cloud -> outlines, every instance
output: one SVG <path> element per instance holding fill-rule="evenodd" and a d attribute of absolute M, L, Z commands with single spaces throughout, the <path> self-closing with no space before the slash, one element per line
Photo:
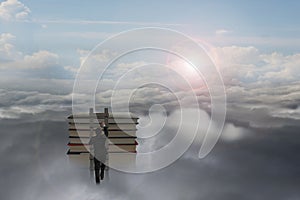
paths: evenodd
<path fill-rule="evenodd" d="M 11 57 L 10 61 L 4 62 L 0 62 L 0 69 L 19 69 L 23 70 L 28 69 L 36 69 L 47 68 L 59 65 L 59 57 L 57 54 L 47 51 L 43 50 L 32 53 L 31 55 L 18 56 L 20 55 L 24 55 L 22 53 L 14 54 L 10 53 Z"/>
<path fill-rule="evenodd" d="M 260 77 L 260 80 L 268 80 L 278 82 L 283 82 L 288 83 L 293 81 L 300 80 L 300 71 L 299 67 L 300 61 L 300 54 L 297 54 L 285 56 L 281 54 L 277 53 L 273 53 L 270 55 L 263 55 L 262 57 L 266 63 L 268 65 L 274 69 L 268 71 Z"/>
<path fill-rule="evenodd" d="M 79 167 L 69 162 L 65 154 L 67 150 L 66 146 L 68 139 L 66 122 L 40 121 L 27 122 L 23 118 L 16 120 L 0 120 L 1 135 L 0 146 L 0 154 L 1 160 L 0 171 L 2 179 L 0 190 L 3 200 L 14 199 L 40 199 L 44 200 L 57 199 L 96 199 L 143 199 L 147 200 L 154 199 L 208 199 L 221 200 L 258 198 L 259 199 L 297 199 L 300 191 L 295 186 L 300 184 L 297 178 L 299 161 L 294 155 L 299 151 L 299 135 L 296 128 L 252 131 L 249 137 L 230 141 L 220 140 L 211 153 L 204 159 L 198 159 L 194 149 L 198 150 L 198 145 L 194 146 L 173 164 L 161 170 L 151 173 L 137 175 L 120 172 L 110 169 L 110 180 L 105 180 L 99 185 L 95 185 L 93 178 L 89 178 L 89 169 Z M 275 176 L 277 181 L 273 180 Z"/>
<path fill-rule="evenodd" d="M 29 19 L 30 9 L 27 7 L 22 3 L 17 0 L 8 0 L 0 3 L 0 19 L 7 21 L 14 20 L 18 21 L 23 20 Z"/>
<path fill-rule="evenodd" d="M 4 73 L 0 74 L 3 76 L 18 77 L 52 78 L 72 78 L 75 72 L 74 67 L 68 66 L 62 66 L 59 55 L 49 51 L 44 50 L 40 50 L 31 54 L 26 54 L 17 50 L 13 43 L 16 37 L 9 33 L 4 33 L 0 35 L 0 70 Z"/>
<path fill-rule="evenodd" d="M 63 112 L 70 109 L 71 103 L 72 98 L 70 93 L 68 94 L 55 94 L 45 93 L 34 91 L 17 91 L 6 89 L 1 89 L 0 111 L 0 119 L 17 119 L 25 115 L 36 115 L 41 113 L 50 112 Z M 53 116 L 52 115 L 48 115 L 50 121 Z M 54 118 L 57 120 L 64 120 L 60 118 Z"/>
<path fill-rule="evenodd" d="M 213 44 L 217 46 L 229 46 L 238 44 L 240 46 L 252 46 L 261 47 L 265 49 L 279 49 L 279 48 L 285 51 L 293 50 L 291 51 L 295 53 L 295 49 L 297 50 L 300 44 L 300 38 L 298 37 L 287 37 L 265 36 L 243 36 L 227 34 L 228 35 L 221 35 L 222 37 L 219 36 L 215 34 L 214 36 L 207 36 L 202 38 L 209 42 L 209 43 Z"/>
<path fill-rule="evenodd" d="M 16 59 L 20 59 L 22 57 L 22 53 L 18 51 L 17 50 L 14 45 L 13 43 L 15 39 L 15 36 L 9 33 L 4 33 L 0 34 L 0 63 L 2 62 L 6 63 L 5 62 L 11 61 Z"/>
<path fill-rule="evenodd" d="M 296 126 L 299 121 L 299 113 L 297 109 L 300 102 L 298 65 L 300 58 L 299 54 L 285 55 L 274 52 L 269 54 L 261 53 L 259 49 L 252 46 L 246 47 L 231 46 L 212 49 L 218 56 L 216 59 L 225 82 L 227 97 L 227 120 L 235 125 L 249 127 L 271 127 Z M 151 65 L 146 68 L 142 68 L 129 72 L 130 69 L 150 63 L 151 59 L 138 59 L 132 60 L 120 60 L 112 65 L 105 73 L 97 87 L 95 98 L 96 107 L 110 106 L 113 99 L 115 108 L 120 109 L 128 107 L 134 112 L 147 114 L 152 105 L 158 104 L 165 107 L 167 115 L 179 107 L 179 100 L 184 108 L 198 108 L 197 102 L 198 101 L 200 108 L 210 114 L 210 100 L 208 90 L 204 87 L 200 87 L 194 90 L 198 98 L 195 102 L 190 90 L 186 90 L 181 79 L 174 74 L 162 69 L 155 65 Z M 65 94 L 70 94 L 72 90 L 72 81 L 61 81 L 72 76 L 77 72 L 77 68 L 72 66 L 62 66 L 58 55 L 48 51 L 38 51 L 20 58 L 12 62 L 1 63 L 1 65 L 6 74 L 10 72 L 19 76 L 40 79 L 40 81 L 29 81 L 32 88 L 43 93 L 50 91 L 54 94 L 58 91 L 63 90 Z M 103 68 L 102 64 L 114 57 L 117 53 L 109 51 L 95 53 L 88 62 L 93 76 L 81 81 L 82 91 L 78 95 L 79 103 L 83 103 L 87 97 L 85 91 L 93 79 L 97 80 L 99 71 Z M 26 110 L 26 105 L 12 99 L 6 108 L 1 109 L 8 117 L 10 108 L 13 117 L 18 109 Z M 23 91 L 23 87 L 13 88 L 19 85 L 23 85 L 21 80 L 8 81 L 7 78 L 5 82 L 10 83 L 14 91 Z M 172 87 L 172 92 L 164 87 L 154 84 L 150 84 L 139 87 L 146 82 L 159 82 Z M 52 80 L 50 85 L 41 91 L 36 86 L 46 85 L 50 78 L 59 78 L 63 80 Z M 79 49 L 80 59 L 82 63 L 89 51 Z M 119 83 L 117 90 L 113 88 L 124 73 L 128 73 Z M 13 39 L 13 35 L 7 34 L 2 41 L 8 41 Z M 51 109 L 50 103 L 43 106 L 42 110 Z M 124 96 L 131 96 L 129 103 Z M 71 106 L 62 102 L 62 106 Z M 53 107 L 59 105 L 53 102 Z M 37 104 L 44 104 L 42 101 Z"/>
<path fill-rule="evenodd" d="M 221 137 L 221 139 L 225 140 L 230 142 L 239 140 L 244 138 L 245 136 L 246 138 L 246 132 L 248 131 L 247 129 L 242 127 L 238 127 L 232 124 L 228 123 L 226 124 L 225 124 Z"/>
<path fill-rule="evenodd" d="M 70 32 L 60 32 L 59 34 L 61 37 L 74 38 L 92 39 L 98 39 L 96 40 L 102 39 L 106 39 L 112 36 L 117 33 L 100 32 L 93 32 L 89 31 L 79 32 L 72 32 L 68 31 Z"/>
<path fill-rule="evenodd" d="M 98 65 L 103 63 L 106 62 L 112 58 L 117 55 L 116 52 L 115 52 L 108 50 L 104 50 L 100 52 L 95 51 L 91 53 L 91 51 L 82 49 L 78 49 L 77 52 L 78 53 L 80 57 L 80 61 L 81 65 L 85 62 L 86 62 L 88 56 L 88 61 L 89 63 L 84 64 L 87 65 L 91 67 L 94 65 L 98 64 Z"/>
<path fill-rule="evenodd" d="M 66 79 L 71 78 L 74 76 L 73 72 L 70 67 L 64 67 L 60 62 L 60 57 L 56 54 L 45 50 L 41 50 L 33 53 L 30 55 L 25 55 L 17 59 L 13 60 L 6 62 L 0 62 L 0 68 L 3 72 L 2 76 L 5 74 L 12 77 L 26 77 L 46 79 L 52 78 L 56 78 L 60 79 L 62 78 Z"/>
<path fill-rule="evenodd" d="M 215 31 L 215 34 L 218 36 L 226 35 L 227 34 L 232 32 L 232 31 L 224 29 L 219 29 Z"/>
<path fill-rule="evenodd" d="M 0 127 L 3 132 L 2 137 L 1 151 L 2 155 L 11 154 L 3 157 L 2 163 L 8 163 L 0 166 L 5 184 L 1 185 L 3 195 L 9 198 L 48 199 L 58 198 L 69 199 L 75 198 L 104 199 L 151 199 L 155 198 L 172 199 L 218 199 L 249 198 L 253 196 L 264 199 L 296 198 L 300 194 L 293 186 L 299 183 L 293 181 L 299 165 L 297 159 L 292 159 L 291 155 L 299 150 L 297 130 L 299 126 L 299 106 L 300 102 L 299 81 L 294 77 L 279 84 L 270 77 L 265 75 L 271 71 L 293 70 L 298 60 L 298 55 L 262 54 L 256 47 L 235 47 L 219 48 L 220 54 L 220 70 L 225 73 L 228 102 L 227 122 L 219 141 L 212 151 L 206 158 L 199 160 L 197 156 L 203 135 L 203 131 L 208 124 L 209 112 L 202 110 L 199 137 L 187 152 L 171 166 L 156 172 L 138 176 L 130 174 L 125 174 L 111 170 L 111 182 L 101 185 L 101 189 L 93 187 L 93 180 L 89 180 L 87 171 L 73 167 L 68 164 L 65 156 L 67 139 L 67 125 L 64 119 L 70 112 L 72 80 L 56 80 L 50 79 L 30 80 L 0 80 L 1 86 L 6 89 L 1 89 Z M 165 115 L 154 114 L 156 126 L 167 116 L 168 121 L 164 129 L 156 138 L 140 142 L 140 150 L 145 152 L 162 147 L 172 139 L 178 124 L 179 113 L 175 111 L 178 107 L 177 100 L 169 91 L 154 85 L 138 89 L 134 95 L 136 101 L 132 102 L 132 110 L 144 114 L 155 104 L 162 104 L 166 111 Z M 127 70 L 140 64 L 137 62 L 120 62 L 117 66 L 105 80 L 105 90 L 96 95 L 97 104 L 102 110 L 104 104 L 110 105 L 111 92 L 110 87 L 115 81 L 112 77 L 117 74 L 114 70 L 123 69 Z M 27 56 L 27 63 L 31 63 L 35 67 L 27 70 L 39 70 L 39 66 L 44 60 L 50 63 L 49 67 L 59 63 L 59 56 L 50 52 L 36 52 Z M 121 89 L 120 94 L 127 94 L 133 83 L 139 83 L 139 76 L 150 71 L 144 71 L 132 75 L 133 81 L 124 82 Z M 174 92 L 180 97 L 185 99 L 184 107 L 192 112 L 194 108 L 187 94 L 184 90 L 179 89 Z M 200 103 L 209 103 L 209 99 L 204 90 L 197 90 Z M 93 59 L 106 60 L 113 54 L 108 52 L 102 52 Z M 142 134 L 152 134 L 157 127 L 151 126 Z M 191 132 L 189 124 L 185 122 L 183 132 L 187 134 Z M 124 105 L 124 95 L 118 98 L 119 105 Z M 13 192 L 8 188 L 17 188 L 19 193 Z M 258 193 L 262 188 L 266 191 L 262 194 Z M 274 175 L 279 181 L 274 183 Z M 245 77 L 251 70 L 253 74 Z M 284 127 L 293 126 L 292 130 Z M 18 182 L 13 181 L 19 176 Z M 36 161 L 36 154 L 40 160 Z M 281 188 L 274 192 L 274 188 Z M 18 170 L 22 165 L 22 171 Z"/>
<path fill-rule="evenodd" d="M 74 77 L 77 73 L 79 68 L 77 67 L 71 66 L 67 65 L 69 66 L 64 66 L 64 69 L 67 71 L 69 71 L 74 74 Z"/>
<path fill-rule="evenodd" d="M 42 68 L 47 68 L 49 67 L 58 65 L 58 61 L 59 57 L 57 54 L 52 53 L 48 51 L 42 50 L 44 51 L 39 51 L 32 54 L 33 55 L 28 55 L 24 56 L 24 64 L 25 64 L 24 68 L 29 68 L 33 69 Z"/>
<path fill-rule="evenodd" d="M 36 19 L 33 21 L 37 23 L 54 24 L 76 24 L 87 25 L 91 24 L 91 25 L 95 24 L 99 24 L 106 25 L 104 24 L 113 25 L 128 25 L 147 26 L 184 26 L 185 24 L 174 23 L 170 23 L 152 22 L 148 22 L 130 21 L 114 21 L 96 20 L 63 20 L 65 19 L 59 20 L 40 20 Z"/>
<path fill-rule="evenodd" d="M 281 108 L 277 109 L 270 113 L 273 117 L 283 118 L 288 119 L 300 120 L 300 109 L 299 107 L 295 109 Z"/>
<path fill-rule="evenodd" d="M 299 104 L 300 97 L 299 90 L 299 68 L 300 58 L 299 54 L 285 55 L 277 52 L 273 52 L 269 54 L 261 53 L 260 50 L 252 46 L 247 47 L 231 46 L 226 47 L 219 47 L 212 49 L 214 53 L 217 64 L 225 82 L 227 98 L 227 119 L 232 120 L 238 124 L 245 124 L 245 126 L 260 127 L 278 127 L 297 124 L 298 116 L 298 111 L 293 108 Z"/>
<path fill-rule="evenodd" d="M 261 53 L 258 48 L 251 46 L 246 47 L 234 46 L 227 47 L 218 47 L 211 50 L 218 56 L 215 59 L 225 82 L 227 98 L 227 120 L 235 125 L 247 127 L 263 127 L 268 128 L 272 127 L 295 126 L 299 123 L 299 115 L 296 109 L 300 103 L 298 66 L 300 56 L 297 54 L 289 55 L 285 55 L 275 52 L 269 54 Z M 155 104 L 163 105 L 168 114 L 179 107 L 178 101 L 181 101 L 184 108 L 196 108 L 197 106 L 193 101 L 190 91 L 182 87 L 181 80 L 173 74 L 159 68 L 159 66 L 151 65 L 147 68 L 136 69 L 129 73 L 129 69 L 151 63 L 151 60 L 142 59 L 138 60 L 131 61 L 125 61 L 121 60 L 110 67 L 105 73 L 103 78 L 99 83 L 96 93 L 96 104 L 100 106 L 109 106 L 112 100 L 117 108 L 125 108 L 129 106 L 134 112 L 147 114 L 150 107 Z M 104 51 L 96 53 L 90 60 L 89 64 L 94 67 L 91 71 L 101 70 L 102 64 L 111 59 L 116 54 L 113 52 Z M 195 90 L 200 108 L 210 113 L 210 100 L 208 90 L 204 87 L 200 87 Z M 164 83 L 172 88 L 173 92 L 166 90 L 166 88 L 153 84 L 147 85 L 139 88 L 142 83 L 155 81 Z M 120 79 L 119 87 L 116 92 L 112 89 Z M 132 95 L 131 101 L 128 105 L 128 101 L 123 97 Z M 88 51 L 80 50 L 80 55 L 86 55 Z M 123 81 L 119 78 L 127 71 L 127 74 Z M 97 73 L 93 73 L 97 79 Z M 114 93 L 114 99 L 111 98 Z M 154 72 L 161 72 L 158 74 Z"/>

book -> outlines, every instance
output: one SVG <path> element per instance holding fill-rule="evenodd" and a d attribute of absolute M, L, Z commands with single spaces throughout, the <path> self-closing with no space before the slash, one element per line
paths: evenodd
<path fill-rule="evenodd" d="M 118 145 L 110 144 L 108 148 L 108 152 L 116 152 L 127 151 L 131 152 L 136 151 L 136 144 L 120 144 Z M 90 146 L 91 145 L 85 144 L 87 145 L 81 144 L 75 144 L 69 143 L 68 145 L 70 149 L 71 152 L 87 152 L 89 150 Z"/>
<path fill-rule="evenodd" d="M 104 119 L 105 117 L 105 113 L 94 113 L 91 115 L 88 114 L 90 113 L 79 113 L 77 114 L 68 116 L 67 118 L 70 119 L 79 118 L 77 119 L 82 118 L 84 119 L 88 118 L 88 119 L 92 117 L 98 119 Z M 125 119 L 131 118 L 132 119 L 138 119 L 138 116 L 135 115 L 131 113 L 117 112 L 113 112 L 115 113 L 108 113 L 108 119 L 112 118 Z"/>
<path fill-rule="evenodd" d="M 69 148 L 67 154 L 70 161 L 78 161 L 83 162 L 86 168 L 89 164 L 90 158 L 90 152 L 88 151 L 90 147 L 89 142 L 91 137 L 95 136 L 95 130 L 100 127 L 99 123 L 102 121 L 108 121 L 107 125 L 108 127 L 108 139 L 109 144 L 108 147 L 109 163 L 114 163 L 120 166 L 126 166 L 131 165 L 135 163 L 136 155 L 136 147 L 138 144 L 136 141 L 136 133 L 137 129 L 136 126 L 138 123 L 138 117 L 132 114 L 124 113 L 110 114 L 108 115 L 104 113 L 93 113 L 89 114 L 87 113 L 85 114 L 79 114 L 71 115 L 67 118 L 69 129 L 69 141 L 68 146 Z"/>
<path fill-rule="evenodd" d="M 117 137 L 120 138 L 135 137 L 136 135 L 136 131 L 131 130 L 127 131 L 119 131 L 121 130 L 113 131 L 109 130 L 109 138 L 113 138 Z M 74 130 L 69 130 L 69 136 L 80 137 L 86 137 L 95 136 L 95 131 L 90 132 L 90 130 L 79 130 L 79 131 L 72 129 Z"/>
<path fill-rule="evenodd" d="M 136 139 L 135 141 L 136 137 L 129 137 L 127 138 L 108 138 L 109 140 L 108 139 L 109 144 L 137 144 Z M 89 137 L 82 137 L 84 138 L 76 137 L 73 137 L 69 138 L 70 143 L 73 144 L 88 144 L 90 139 Z"/>
<path fill-rule="evenodd" d="M 128 124 L 109 124 L 108 129 L 108 131 L 119 130 L 132 130 L 137 131 L 136 124 L 130 124 L 126 123 Z M 76 124 L 76 127 L 75 124 L 69 124 L 69 130 L 76 130 L 74 129 L 81 130 L 90 130 L 91 128 L 95 129 L 100 127 L 100 125 L 98 124 Z"/>
<path fill-rule="evenodd" d="M 113 145 L 109 145 L 108 150 L 108 152 L 136 152 L 136 146 L 135 144 L 131 145 L 115 145 L 111 144 Z M 89 152 L 90 145 L 76 144 L 68 144 L 70 152 L 78 152 L 80 153 Z"/>
<path fill-rule="evenodd" d="M 73 119 L 68 119 L 68 123 L 70 124 L 74 124 L 76 120 L 76 124 L 90 124 L 91 122 L 97 124 L 98 124 L 102 121 L 104 121 L 104 119 L 92 119 L 92 120 L 88 118 L 77 118 L 75 119 L 71 118 Z M 138 119 L 136 118 L 116 118 L 118 119 L 112 118 L 108 118 L 108 124 L 113 124 L 126 123 L 124 124 L 129 123 L 138 124 Z"/>
<path fill-rule="evenodd" d="M 108 153 L 108 157 L 107 161 L 110 165 L 115 166 L 123 166 L 134 165 L 136 161 L 136 157 L 135 153 L 121 152 L 116 152 L 112 153 Z M 70 163 L 72 163 L 76 164 L 76 166 L 84 168 L 87 168 L 90 164 L 90 153 L 88 152 L 84 153 L 72 152 L 68 151 L 67 153 L 69 160 Z"/>

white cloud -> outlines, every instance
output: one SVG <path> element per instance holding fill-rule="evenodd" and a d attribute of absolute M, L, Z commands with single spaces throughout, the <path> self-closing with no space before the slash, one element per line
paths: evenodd
<path fill-rule="evenodd" d="M 228 142 L 238 140 L 244 138 L 245 136 L 246 129 L 241 127 L 236 127 L 235 125 L 231 124 L 225 124 L 221 137 L 221 139 L 225 140 L 226 141 L 230 141 Z"/>
<path fill-rule="evenodd" d="M 215 31 L 215 33 L 218 37 L 219 36 L 225 35 L 231 32 L 230 30 L 223 29 L 219 29 Z"/>
<path fill-rule="evenodd" d="M 24 77 L 54 78 L 69 78 L 73 77 L 75 71 L 75 67 L 68 66 L 64 67 L 61 63 L 59 55 L 49 51 L 44 50 L 40 50 L 31 54 L 26 54 L 19 51 L 18 50 L 13 43 L 16 37 L 9 33 L 4 33 L 0 35 L 0 68 L 2 77 L 7 76 L 19 77 Z"/>
<path fill-rule="evenodd" d="M 0 62 L 5 62 L 13 60 L 18 59 L 22 56 L 22 53 L 16 50 L 15 46 L 14 46 L 13 42 L 15 38 L 15 36 L 9 33 L 3 33 L 1 34 L 0 35 Z"/>
<path fill-rule="evenodd" d="M 3 119 L 12 118 L 19 118 L 23 115 L 29 114 L 30 115 L 34 115 L 42 113 L 46 111 L 51 111 L 51 112 L 55 111 L 60 112 L 64 111 L 70 107 L 71 103 L 71 98 L 72 100 L 71 94 L 54 94 L 32 91 L 14 91 L 2 89 L 0 96 L 0 119 L 5 118 Z M 47 116 L 51 119 L 52 121 L 51 116 Z M 63 120 L 61 119 L 53 119 L 56 120 Z"/>
<path fill-rule="evenodd" d="M 234 44 L 238 44 L 240 46 L 256 46 L 271 47 L 274 49 L 279 49 L 277 48 L 286 49 L 298 49 L 300 44 L 300 38 L 298 37 L 276 37 L 270 36 L 266 37 L 258 36 L 241 36 L 228 34 L 226 35 L 220 35 L 224 37 L 218 37 L 220 36 L 215 34 L 214 36 L 207 36 L 203 38 L 202 38 L 211 43 L 218 46 L 229 46 Z"/>
<path fill-rule="evenodd" d="M 228 47 L 219 47 L 212 50 L 218 55 L 217 61 L 224 79 L 226 87 L 228 111 L 227 119 L 237 125 L 249 125 L 255 127 L 281 127 L 287 125 L 296 125 L 295 120 L 299 120 L 299 111 L 294 109 L 295 105 L 300 105 L 299 83 L 300 79 L 299 74 L 300 54 L 288 55 L 284 55 L 276 52 L 268 54 L 261 53 L 258 49 L 252 46 L 246 47 L 230 46 Z M 119 83 L 118 91 L 114 97 L 114 104 L 120 107 L 128 106 L 128 102 L 124 96 L 133 95 L 131 108 L 139 113 L 145 113 L 152 104 L 159 104 L 165 106 L 167 112 L 178 108 L 178 100 L 182 102 L 185 108 L 195 108 L 192 97 L 189 92 L 175 85 L 178 81 L 176 77 L 166 76 L 165 70 L 157 70 L 156 66 L 151 65 L 146 71 L 142 68 L 131 73 Z M 72 66 L 62 66 L 58 55 L 54 53 L 46 51 L 38 51 L 30 55 L 26 55 L 10 63 L 0 63 L 0 67 L 6 70 L 11 69 L 16 71 L 20 69 L 29 70 L 32 76 L 41 78 L 36 72 L 50 74 L 51 69 L 61 68 L 63 71 L 56 72 L 62 74 L 68 72 L 76 73 L 77 68 Z M 137 66 L 149 63 L 149 61 L 140 57 L 138 60 L 121 60 L 107 70 L 106 75 L 99 84 L 95 95 L 98 105 L 110 105 L 112 98 L 113 87 L 122 74 Z M 103 64 L 115 56 L 115 52 L 107 51 L 101 51 L 92 56 L 88 64 L 92 66 L 91 70 L 97 79 L 98 73 Z M 210 100 L 205 87 L 195 91 L 201 108 L 209 112 Z M 142 87 L 136 90 L 141 84 L 152 80 L 170 84 L 179 99 L 176 99 L 172 92 L 168 91 L 161 87 L 153 86 Z M 14 40 L 14 36 L 10 34 L 2 35 L 1 44 Z M 77 50 L 81 57 L 81 62 L 83 62 L 84 58 L 89 52 L 84 50 Z M 82 97 L 83 102 L 86 98 Z M 81 85 L 85 84 L 84 80 Z M 83 90 L 81 94 L 85 94 Z M 160 71 L 160 74 L 155 73 Z M 88 81 L 93 80 L 89 78 Z"/>
<path fill-rule="evenodd" d="M 67 65 L 69 66 L 65 66 L 64 69 L 73 73 L 74 75 L 75 76 L 79 68 L 77 67 L 71 66 Z"/>
<path fill-rule="evenodd" d="M 2 2 L 0 5 L 0 19 L 7 20 L 7 21 L 12 20 L 24 20 L 28 19 L 30 12 L 31 12 L 29 8 L 27 7 L 22 3 L 17 0 L 9 0 Z"/>
<path fill-rule="evenodd" d="M 50 78 L 69 78 L 73 77 L 73 73 L 70 68 L 66 68 L 62 65 L 60 61 L 60 57 L 56 54 L 45 50 L 41 50 L 36 52 L 35 52 L 30 55 L 19 56 L 19 58 L 12 56 L 11 60 L 4 62 L 0 62 L 0 69 L 3 73 L 0 75 L 5 76 L 17 77 L 21 78 L 24 77 L 45 78 L 49 79 Z"/>
<path fill-rule="evenodd" d="M 44 23 L 49 24 L 47 23 L 56 24 L 79 24 L 83 25 L 90 24 L 99 24 L 120 25 L 129 25 L 148 26 L 183 26 L 186 24 L 170 23 L 151 22 L 127 21 L 113 21 L 95 20 L 67 20 L 61 19 L 63 20 L 34 20 L 35 22 L 40 23 Z"/>
<path fill-rule="evenodd" d="M 296 109 L 290 109 L 286 108 L 278 109 L 272 112 L 271 115 L 274 117 L 286 118 L 291 119 L 300 120 L 300 107 Z"/>
<path fill-rule="evenodd" d="M 299 87 L 300 75 L 300 54 L 286 55 L 276 52 L 265 54 L 261 53 L 258 49 L 252 46 L 244 47 L 232 46 L 226 47 L 218 47 L 211 50 L 218 65 L 224 80 L 226 86 L 227 100 L 227 118 L 237 123 L 247 124 L 253 127 L 281 127 L 287 125 L 297 125 L 295 120 L 299 120 L 299 111 L 293 108 L 300 103 Z"/>
<path fill-rule="evenodd" d="M 59 57 L 57 54 L 52 53 L 48 51 L 40 51 L 36 52 L 31 55 L 26 55 L 24 58 L 25 69 L 26 68 L 45 68 L 58 65 L 58 61 Z"/>
<path fill-rule="evenodd" d="M 266 54 L 261 53 L 257 48 L 250 46 L 248 47 L 230 46 L 228 47 L 219 47 L 212 49 L 212 51 L 215 59 L 225 80 L 229 82 L 238 81 L 238 83 L 259 83 L 266 82 L 275 83 L 288 84 L 292 81 L 300 80 L 300 68 L 298 67 L 300 63 L 300 54 L 287 55 L 283 55 L 277 52 Z"/>
<path fill-rule="evenodd" d="M 49 27 L 45 24 L 42 24 L 41 27 L 45 29 Z"/>
<path fill-rule="evenodd" d="M 109 50 L 104 50 L 100 52 L 95 52 L 95 51 L 91 53 L 92 52 L 88 50 L 78 49 L 77 51 L 80 57 L 80 61 L 81 65 L 86 61 L 85 65 L 92 67 L 95 65 L 99 65 L 99 63 L 101 64 L 108 61 L 109 60 L 113 57 L 117 55 L 116 52 L 113 52 Z M 87 57 L 88 55 L 88 59 L 86 62 Z"/>
<path fill-rule="evenodd" d="M 55 65 L 58 65 L 58 61 L 59 57 L 58 55 L 48 51 L 43 50 L 36 52 L 35 52 L 31 55 L 24 55 L 23 57 L 23 53 L 18 51 L 13 44 L 13 40 L 14 41 L 16 37 L 13 35 L 9 33 L 4 33 L 0 35 L 0 68 L 16 68 L 25 69 L 40 68 L 44 68 Z"/>
<path fill-rule="evenodd" d="M 297 54 L 285 56 L 281 54 L 275 53 L 274 53 L 270 55 L 265 55 L 263 56 L 264 60 L 272 69 L 263 74 L 260 78 L 260 80 L 271 80 L 282 83 L 282 82 L 287 83 L 288 83 L 292 81 L 300 80 L 300 67 L 299 69 L 300 61 L 300 54 Z"/>
<path fill-rule="evenodd" d="M 289 55 L 285 55 L 275 52 L 269 54 L 261 53 L 258 48 L 251 46 L 246 47 L 236 46 L 230 46 L 226 47 L 219 47 L 212 49 L 217 56 L 216 60 L 220 68 L 225 83 L 227 96 L 227 114 L 228 120 L 236 125 L 242 125 L 256 127 L 280 127 L 288 125 L 296 125 L 296 120 L 298 120 L 298 111 L 290 108 L 300 103 L 299 88 L 299 83 L 300 79 L 299 74 L 300 54 Z M 133 110 L 144 113 L 148 110 L 150 106 L 156 103 L 164 106 L 169 111 L 178 108 L 178 101 L 182 102 L 185 108 L 194 108 L 197 106 L 190 101 L 192 97 L 188 92 L 180 87 L 176 88 L 176 83 L 178 79 L 166 75 L 163 70 L 159 70 L 152 65 L 146 70 L 135 70 L 124 79 L 118 91 L 114 93 L 114 103 L 120 107 L 126 107 L 128 103 L 124 96 L 130 95 L 132 91 L 143 83 L 153 80 L 164 83 L 171 83 L 172 88 L 175 88 L 174 94 L 178 95 L 179 99 L 177 100 L 173 94 L 157 86 L 151 87 L 140 88 L 135 91 L 132 99 L 135 102 L 131 104 Z M 105 77 L 101 83 L 101 90 L 97 91 L 96 99 L 99 104 L 104 103 L 109 106 L 111 100 L 112 90 L 120 75 L 137 66 L 144 64 L 149 61 L 142 60 L 131 62 L 125 62 L 115 63 L 115 70 L 112 66 L 107 72 L 109 76 Z M 205 87 L 195 91 L 201 108 L 208 111 L 210 102 Z M 111 58 L 112 54 L 108 52 L 101 52 L 93 60 L 98 64 Z M 223 136 L 229 140 L 237 135 L 227 135 Z M 161 73 L 156 75 L 157 70 Z"/>
<path fill-rule="evenodd" d="M 10 40 L 15 38 L 15 36 L 9 33 L 4 33 L 0 35 L 1 36 L 0 39 L 0 44 L 3 44 L 7 42 L 7 41 L 11 41 Z"/>
<path fill-rule="evenodd" d="M 252 46 L 245 47 L 235 46 L 228 46 L 224 47 L 218 47 L 212 50 L 216 53 L 216 54 L 221 67 L 231 67 L 243 64 L 244 65 L 256 64 L 259 59 L 259 50 L 256 48 Z"/>
<path fill-rule="evenodd" d="M 83 31 L 79 32 L 72 32 L 68 31 L 70 32 L 61 32 L 57 33 L 62 37 L 65 37 L 70 38 L 70 37 L 74 38 L 93 39 L 98 39 L 96 40 L 102 39 L 106 39 L 111 36 L 117 33 L 100 32 Z"/>

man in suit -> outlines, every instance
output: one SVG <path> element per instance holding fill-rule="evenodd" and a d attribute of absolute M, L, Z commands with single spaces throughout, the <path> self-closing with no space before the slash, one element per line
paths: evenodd
<path fill-rule="evenodd" d="M 107 139 L 108 133 L 107 128 L 104 122 L 101 122 L 100 125 L 101 128 L 97 128 L 96 131 L 96 136 L 92 137 L 89 142 L 89 144 L 93 146 L 94 152 L 94 163 L 95 175 L 96 183 L 98 184 L 100 183 L 99 174 L 99 170 L 100 172 L 100 177 L 102 181 L 104 177 L 105 163 L 107 156 Z"/>

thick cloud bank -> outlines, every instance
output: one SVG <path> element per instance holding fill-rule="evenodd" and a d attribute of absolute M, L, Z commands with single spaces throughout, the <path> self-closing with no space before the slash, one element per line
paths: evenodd
<path fill-rule="evenodd" d="M 67 122 L 41 121 L 28 122 L 25 118 L 0 120 L 1 134 L 1 165 L 0 169 L 1 175 L 1 199 L 7 200 L 14 199 L 41 199 L 45 200 L 50 199 L 155 199 L 268 199 L 298 199 L 300 194 L 298 189 L 299 181 L 298 175 L 299 171 L 299 136 L 295 128 L 267 129 L 246 129 L 227 124 L 221 139 L 210 154 L 206 158 L 199 160 L 197 156 L 200 143 L 196 141 L 182 157 L 170 166 L 156 172 L 139 175 L 129 174 L 110 170 L 110 179 L 99 186 L 94 184 L 94 180 L 89 178 L 89 171 L 70 164 L 65 154 L 67 139 Z M 204 115 L 203 121 L 209 117 Z M 168 138 L 162 141 L 168 142 Z"/>

